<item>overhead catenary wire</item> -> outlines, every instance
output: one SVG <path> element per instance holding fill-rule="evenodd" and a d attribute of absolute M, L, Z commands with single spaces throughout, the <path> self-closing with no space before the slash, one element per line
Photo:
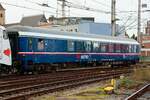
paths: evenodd
<path fill-rule="evenodd" d="M 109 8 L 112 6 L 110 5 L 108 5 L 97 0 L 91 0 L 94 2 L 104 7 Z"/>
<path fill-rule="evenodd" d="M 74 1 L 73 3 L 72 2 L 68 2 L 67 0 L 68 4 L 72 4 L 74 6 L 76 7 L 72 7 L 73 8 L 83 10 L 90 12 L 94 13 L 92 12 L 94 12 L 106 14 L 110 14 L 110 12 L 109 11 L 105 11 L 105 9 L 102 13 L 100 9 L 100 12 L 99 9 L 95 8 L 97 9 L 92 9 L 92 8 L 87 6 L 87 4 L 85 7 L 79 4 L 76 4 L 74 5 Z M 27 6 L 14 4 L 3 2 L 0 1 L 0 3 L 7 5 L 13 6 L 21 8 L 33 10 L 37 11 L 41 12 L 39 11 L 53 14 L 58 14 L 56 12 L 53 12 L 49 10 L 42 10 L 45 8 L 42 9 L 29 7 Z M 49 5 L 46 3 L 42 3 L 34 2 L 30 0 L 24 0 L 26 1 L 30 1 L 30 3 L 33 3 L 38 5 L 42 7 L 45 7 L 53 9 L 58 9 L 54 7 Z M 133 10 L 129 11 L 119 11 L 115 12 L 119 15 L 120 14 L 126 14 L 133 13 L 131 14 L 135 13 L 134 14 L 138 12 L 136 11 Z M 84 13 L 80 13 L 72 11 L 69 12 L 73 13 L 71 14 L 76 13 L 76 15 L 80 15 L 78 14 L 82 15 L 83 14 L 84 16 Z M 144 12 L 148 12 L 145 10 L 141 11 Z M 80 7 L 82 8 L 80 9 L 81 8 L 76 8 L 77 6 Z M 131 19 L 127 19 L 128 21 L 127 22 L 131 21 L 129 20 Z M 124 23 L 126 26 L 131 27 L 129 26 Z M 95 1 L 99 1 L 97 0 L 92 0 Z M 108 5 L 104 7 L 110 6 Z M 59 14 L 61 15 L 62 14 L 58 13 Z M 97 4 L 99 4 L 98 2 Z M 68 6 L 70 7 L 72 6 Z"/>
<path fill-rule="evenodd" d="M 7 5 L 13 6 L 26 9 L 37 11 L 41 11 L 43 14 L 43 12 L 59 15 L 57 14 L 61 15 L 61 13 L 56 12 L 58 11 L 54 12 L 53 12 L 45 10 L 38 9 L 30 7 L 19 5 L 10 3 L 2 2 L 0 0 L 0 3 Z M 55 9 L 57 10 L 58 9 L 51 6 L 44 4 L 39 3 L 27 0 L 25 0 L 25 1 L 38 5 L 42 7 L 45 7 Z M 73 12 L 72 12 L 70 13 L 75 13 Z M 78 15 L 77 12 L 76 14 Z M 81 12 L 80 15 L 82 14 Z"/>
<path fill-rule="evenodd" d="M 137 25 L 137 19 L 134 20 L 127 25 L 126 24 L 125 29 L 123 28 L 118 31 L 121 32 L 125 30 L 127 28 L 131 26 L 136 23 Z"/>
<path fill-rule="evenodd" d="M 28 2 L 39 5 L 39 6 L 51 8 L 54 9 L 58 9 L 56 8 L 51 6 L 46 3 L 42 3 L 34 2 L 29 0 L 25 0 Z"/>
<path fill-rule="evenodd" d="M 130 21 L 133 16 L 133 14 L 129 15 L 129 16 L 126 20 L 121 26 L 122 26 L 119 30 L 121 30 L 125 27 L 123 26 L 126 26 L 126 24 Z"/>
<path fill-rule="evenodd" d="M 94 18 L 93 14 L 89 14 L 91 13 L 95 13 L 97 12 L 93 12 L 85 10 L 84 11 L 86 12 L 84 13 L 77 12 L 79 11 L 74 12 L 76 8 L 72 8 L 68 7 L 70 8 L 69 12 L 70 10 L 70 16 L 76 16 L 74 15 L 79 16 L 80 16 L 84 17 L 82 16 L 86 17 L 88 16 L 85 16 L 85 13 L 87 14 L 88 11 L 88 15 L 89 17 L 93 16 Z M 83 10 L 81 9 L 77 9 L 81 11 Z M 57 3 L 60 5 L 61 5 L 61 3 Z M 66 11 L 67 11 L 67 10 L 66 9 Z"/>
<path fill-rule="evenodd" d="M 99 12 L 107 14 L 108 14 L 112 13 L 109 11 L 105 11 L 97 9 L 89 8 L 90 7 L 85 7 L 85 8 L 80 5 L 75 4 L 73 7 L 74 8 L 88 11 L 92 11 Z M 0 2 L 7 5 L 15 6 L 18 7 L 32 10 L 41 11 L 43 12 L 44 10 L 44 12 L 56 14 L 56 12 L 47 11 L 45 10 L 37 9 L 29 7 L 19 5 L 7 3 L 5 2 Z M 44 7 L 48 7 L 54 9 L 58 9 L 54 7 L 53 7 L 43 3 L 44 4 L 42 4 L 35 2 L 27 0 L 25 0 L 31 3 L 34 3 L 40 6 Z M 132 12 L 136 13 L 138 11 L 120 11 L 115 13 L 134 13 Z M 71 4 L 73 3 L 66 1 Z M 68 6 L 70 5 L 67 6 L 72 7 L 72 5 Z M 145 12 L 147 11 L 142 11 Z"/>
<path fill-rule="evenodd" d="M 0 3 L 7 5 L 13 6 L 21 8 L 28 9 L 36 11 L 45 12 L 53 14 L 56 14 L 56 12 L 53 12 L 45 10 L 37 9 L 33 8 L 20 5 L 13 4 L 9 3 L 3 2 L 0 1 Z"/>
<path fill-rule="evenodd" d="M 55 9 L 56 13 L 56 17 L 59 17 L 57 16 L 62 14 L 60 13 L 58 12 L 60 11 L 62 11 L 58 9 L 58 4 L 56 9 L 55 7 L 49 5 L 48 3 L 42 3 L 34 2 L 30 0 L 25 0 L 28 2 L 35 4 L 39 6 L 48 8 Z M 69 9 L 69 11 L 68 14 L 70 11 Z M 58 1 L 57 0 L 57 2 L 58 2 Z"/>
<path fill-rule="evenodd" d="M 111 12 L 112 11 L 107 11 L 93 8 L 88 6 L 85 6 L 78 4 L 68 1 L 64 1 L 66 2 L 66 6 L 74 8 L 83 10 L 92 11 L 105 14 L 110 14 Z M 128 11 L 116 11 L 116 14 L 127 13 L 127 14 L 130 13 L 136 13 L 138 12 L 134 10 L 130 10 Z M 146 10 L 141 11 L 144 12 L 146 12 Z M 59 5 L 61 5 L 60 2 Z"/>
<path fill-rule="evenodd" d="M 124 30 L 118 32 L 121 32 L 125 30 L 127 31 L 128 30 L 132 29 L 136 29 L 136 28 L 138 24 L 137 23 L 137 19 L 134 19 L 136 20 L 132 22 L 134 23 L 132 23 L 127 26 L 126 27 Z M 147 19 L 143 19 L 142 22 L 143 23 L 147 22 Z M 144 25 L 143 28 L 145 28 Z"/>
<path fill-rule="evenodd" d="M 66 6 L 67 6 L 78 9 L 84 10 L 97 12 L 106 14 L 110 14 L 110 11 L 106 11 L 98 9 L 93 8 L 86 6 L 84 6 L 77 4 L 67 1 L 65 1 L 66 3 L 65 2 Z"/>

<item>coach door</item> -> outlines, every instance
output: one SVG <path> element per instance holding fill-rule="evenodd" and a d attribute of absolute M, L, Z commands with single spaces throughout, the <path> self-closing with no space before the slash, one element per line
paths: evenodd
<path fill-rule="evenodd" d="M 15 60 L 17 56 L 18 48 L 19 48 L 18 45 L 18 33 L 16 32 L 9 32 L 8 35 L 10 43 L 12 54 L 12 60 Z"/>

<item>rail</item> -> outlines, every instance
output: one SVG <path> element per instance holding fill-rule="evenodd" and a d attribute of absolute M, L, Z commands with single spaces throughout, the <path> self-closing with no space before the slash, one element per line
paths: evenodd
<path fill-rule="evenodd" d="M 146 92 L 150 90 L 150 84 L 148 84 L 146 85 L 137 91 L 135 92 L 125 99 L 126 100 L 135 100 L 139 97 L 141 96 Z"/>

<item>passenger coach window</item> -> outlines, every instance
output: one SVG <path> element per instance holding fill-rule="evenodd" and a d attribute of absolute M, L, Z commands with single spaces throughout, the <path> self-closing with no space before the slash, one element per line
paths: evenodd
<path fill-rule="evenodd" d="M 74 42 L 69 40 L 68 43 L 68 51 L 74 51 Z"/>
<path fill-rule="evenodd" d="M 43 50 L 44 48 L 44 40 L 42 39 L 38 39 L 38 50 Z"/>
<path fill-rule="evenodd" d="M 132 51 L 132 47 L 133 46 L 129 45 L 129 53 L 133 52 Z"/>
<path fill-rule="evenodd" d="M 128 53 L 129 51 L 129 46 L 125 44 L 121 46 L 123 46 L 122 49 L 123 54 L 124 53 Z"/>
<path fill-rule="evenodd" d="M 136 53 L 139 53 L 140 49 L 140 46 L 136 45 Z"/>
<path fill-rule="evenodd" d="M 120 53 L 121 51 L 121 45 L 120 44 L 116 44 L 116 53 Z"/>
<path fill-rule="evenodd" d="M 29 49 L 32 50 L 32 38 L 29 38 L 28 42 L 29 46 Z"/>
<path fill-rule="evenodd" d="M 84 42 L 82 41 L 77 41 L 76 44 L 76 52 L 84 52 L 85 50 L 84 46 Z"/>
<path fill-rule="evenodd" d="M 134 45 L 134 53 L 138 52 L 137 51 L 137 47 L 138 46 Z"/>
<path fill-rule="evenodd" d="M 107 44 L 103 43 L 101 45 L 101 52 L 107 52 L 107 46 L 108 48 Z"/>
<path fill-rule="evenodd" d="M 93 50 L 94 52 L 98 52 L 99 50 L 99 43 L 98 42 L 94 42 L 93 45 Z"/>
<path fill-rule="evenodd" d="M 114 45 L 110 43 L 108 49 L 109 47 L 109 51 L 110 53 L 114 52 Z"/>
<path fill-rule="evenodd" d="M 84 44 L 84 45 L 86 52 L 90 52 L 91 50 L 91 42 L 90 41 L 86 41 Z"/>

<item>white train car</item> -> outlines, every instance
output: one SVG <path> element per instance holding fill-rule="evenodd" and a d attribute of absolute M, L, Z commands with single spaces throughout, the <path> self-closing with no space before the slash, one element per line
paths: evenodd
<path fill-rule="evenodd" d="M 5 28 L 2 26 L 0 26 L 0 68 L 2 64 L 3 65 L 12 65 L 11 49 L 9 40 L 6 31 L 5 33 Z"/>

